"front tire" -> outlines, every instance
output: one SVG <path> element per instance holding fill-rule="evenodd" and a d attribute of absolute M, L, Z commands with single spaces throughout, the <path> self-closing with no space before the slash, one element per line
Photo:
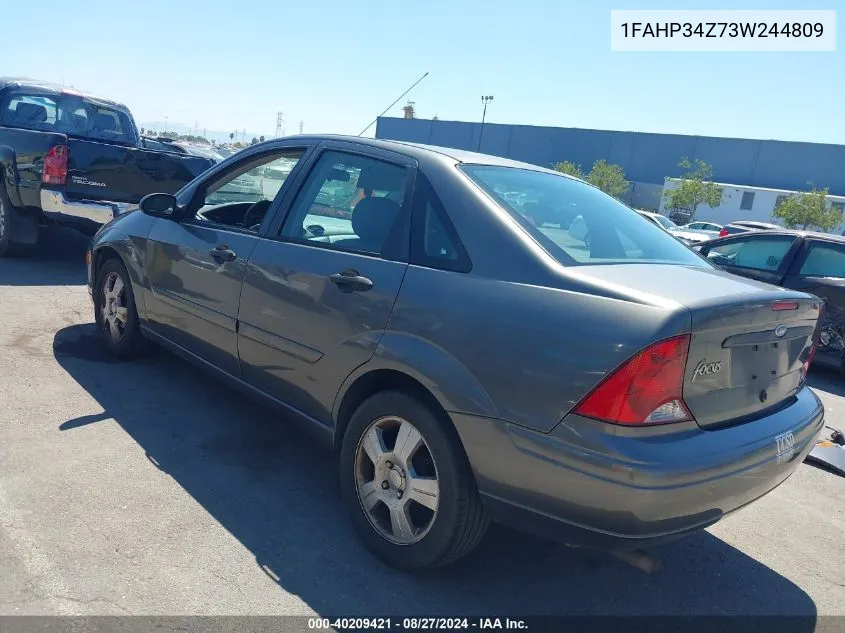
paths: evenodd
<path fill-rule="evenodd" d="M 129 359 L 139 356 L 144 350 L 144 342 L 131 284 L 127 270 L 121 262 L 115 259 L 109 259 L 99 268 L 95 290 L 95 319 L 101 339 L 109 353 L 120 359 Z"/>
<path fill-rule="evenodd" d="M 341 450 L 341 484 L 344 499 L 356 530 L 366 546 L 378 557 L 389 565 L 408 570 L 438 567 L 455 561 L 475 548 L 485 533 L 488 522 L 470 467 L 457 437 L 448 420 L 444 420 L 415 398 L 399 391 L 384 391 L 371 396 L 355 412 L 345 432 Z"/>

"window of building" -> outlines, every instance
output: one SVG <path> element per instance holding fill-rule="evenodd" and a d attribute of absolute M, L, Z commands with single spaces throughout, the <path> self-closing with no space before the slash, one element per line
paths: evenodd
<path fill-rule="evenodd" d="M 747 192 L 743 192 L 740 207 L 741 210 L 750 210 L 752 209 L 755 193 L 750 191 L 745 191 Z"/>
<path fill-rule="evenodd" d="M 775 202 L 775 206 L 774 208 L 776 209 L 786 200 L 791 196 L 785 195 L 778 195 Z"/>
<path fill-rule="evenodd" d="M 845 203 L 841 202 L 833 202 L 831 205 L 831 209 L 840 213 L 841 213 L 845 212 Z"/>

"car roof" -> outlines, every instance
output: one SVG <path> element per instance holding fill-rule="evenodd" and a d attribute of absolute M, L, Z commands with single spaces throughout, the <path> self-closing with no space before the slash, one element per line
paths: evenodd
<path fill-rule="evenodd" d="M 109 105 L 129 110 L 128 108 L 122 103 L 87 92 L 81 91 L 58 84 L 50 82 L 21 77 L 0 77 L 0 90 L 10 87 L 22 87 L 40 91 L 46 93 L 59 94 L 64 93 L 74 95 L 106 105 Z"/>
<path fill-rule="evenodd" d="M 739 226 L 761 227 L 765 227 L 775 229 L 781 229 L 782 227 L 776 224 L 757 221 L 740 221 L 742 220 L 729 223 L 730 225 Z"/>
<path fill-rule="evenodd" d="M 402 141 L 345 135 L 310 135 L 306 134 L 265 141 L 267 143 L 294 138 L 300 138 L 304 140 L 335 140 L 355 143 L 387 150 L 403 154 L 412 158 L 424 160 L 439 157 L 446 157 L 458 163 L 510 167 L 549 173 L 579 180 L 569 175 L 536 165 L 491 155 L 452 148 Z"/>
<path fill-rule="evenodd" d="M 845 243 L 845 236 L 806 230 L 791 230 L 780 228 L 779 230 L 757 231 L 726 236 L 715 240 L 711 240 L 711 242 L 740 238 L 745 238 L 754 235 L 758 235 L 768 237 L 782 235 L 800 237 L 806 239 L 822 240 L 840 243 Z"/>

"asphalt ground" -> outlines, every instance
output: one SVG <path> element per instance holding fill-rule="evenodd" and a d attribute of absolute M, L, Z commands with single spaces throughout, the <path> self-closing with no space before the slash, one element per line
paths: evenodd
<path fill-rule="evenodd" d="M 47 231 L 35 259 L 0 261 L 0 614 L 320 614 L 370 615 L 375 614 L 775 614 L 825 616 L 845 613 L 845 479 L 803 463 L 792 478 L 766 497 L 703 532 L 652 550 L 664 568 L 651 576 L 605 554 L 575 550 L 494 525 L 476 552 L 449 568 L 413 575 L 386 568 L 366 551 L 355 536 L 339 498 L 336 460 L 273 413 L 253 404 L 186 363 L 160 351 L 137 363 L 119 363 L 106 356 L 95 339 L 83 263 L 86 239 L 66 230 Z M 845 429 L 845 378 L 813 369 L 810 380 L 825 403 L 829 425 Z"/>

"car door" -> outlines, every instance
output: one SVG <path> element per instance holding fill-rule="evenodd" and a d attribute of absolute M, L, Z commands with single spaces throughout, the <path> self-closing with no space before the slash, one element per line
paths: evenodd
<path fill-rule="evenodd" d="M 240 303 L 238 345 L 244 381 L 321 423 L 330 424 L 333 401 L 347 375 L 371 358 L 386 327 L 408 263 L 407 222 L 415 173 L 415 161 L 398 154 L 354 143 L 335 142 L 323 144 L 308 170 L 287 197 L 273 226 L 279 226 L 275 236 L 259 241 L 248 264 Z"/>
<path fill-rule="evenodd" d="M 263 180 L 259 175 L 265 166 L 279 163 L 296 164 L 305 152 L 305 148 L 285 148 L 257 154 L 253 152 L 239 160 L 214 171 L 197 188 L 182 216 L 176 220 L 158 219 L 148 237 L 146 245 L 146 266 L 150 290 L 145 302 L 148 325 L 156 333 L 232 375 L 240 376 L 236 338 L 238 304 L 247 262 L 257 242 L 262 218 L 283 188 L 284 180 Z"/>
<path fill-rule="evenodd" d="M 810 293 L 820 298 L 825 304 L 816 356 L 816 361 L 835 366 L 840 368 L 845 357 L 845 243 L 825 240 L 807 239 L 783 282 L 784 287 Z"/>
<path fill-rule="evenodd" d="M 704 247 L 699 251 L 712 263 L 732 273 L 776 285 L 780 284 L 794 257 L 800 244 L 796 235 L 768 235 L 762 232 L 751 232 L 737 237 L 727 238 Z"/>

